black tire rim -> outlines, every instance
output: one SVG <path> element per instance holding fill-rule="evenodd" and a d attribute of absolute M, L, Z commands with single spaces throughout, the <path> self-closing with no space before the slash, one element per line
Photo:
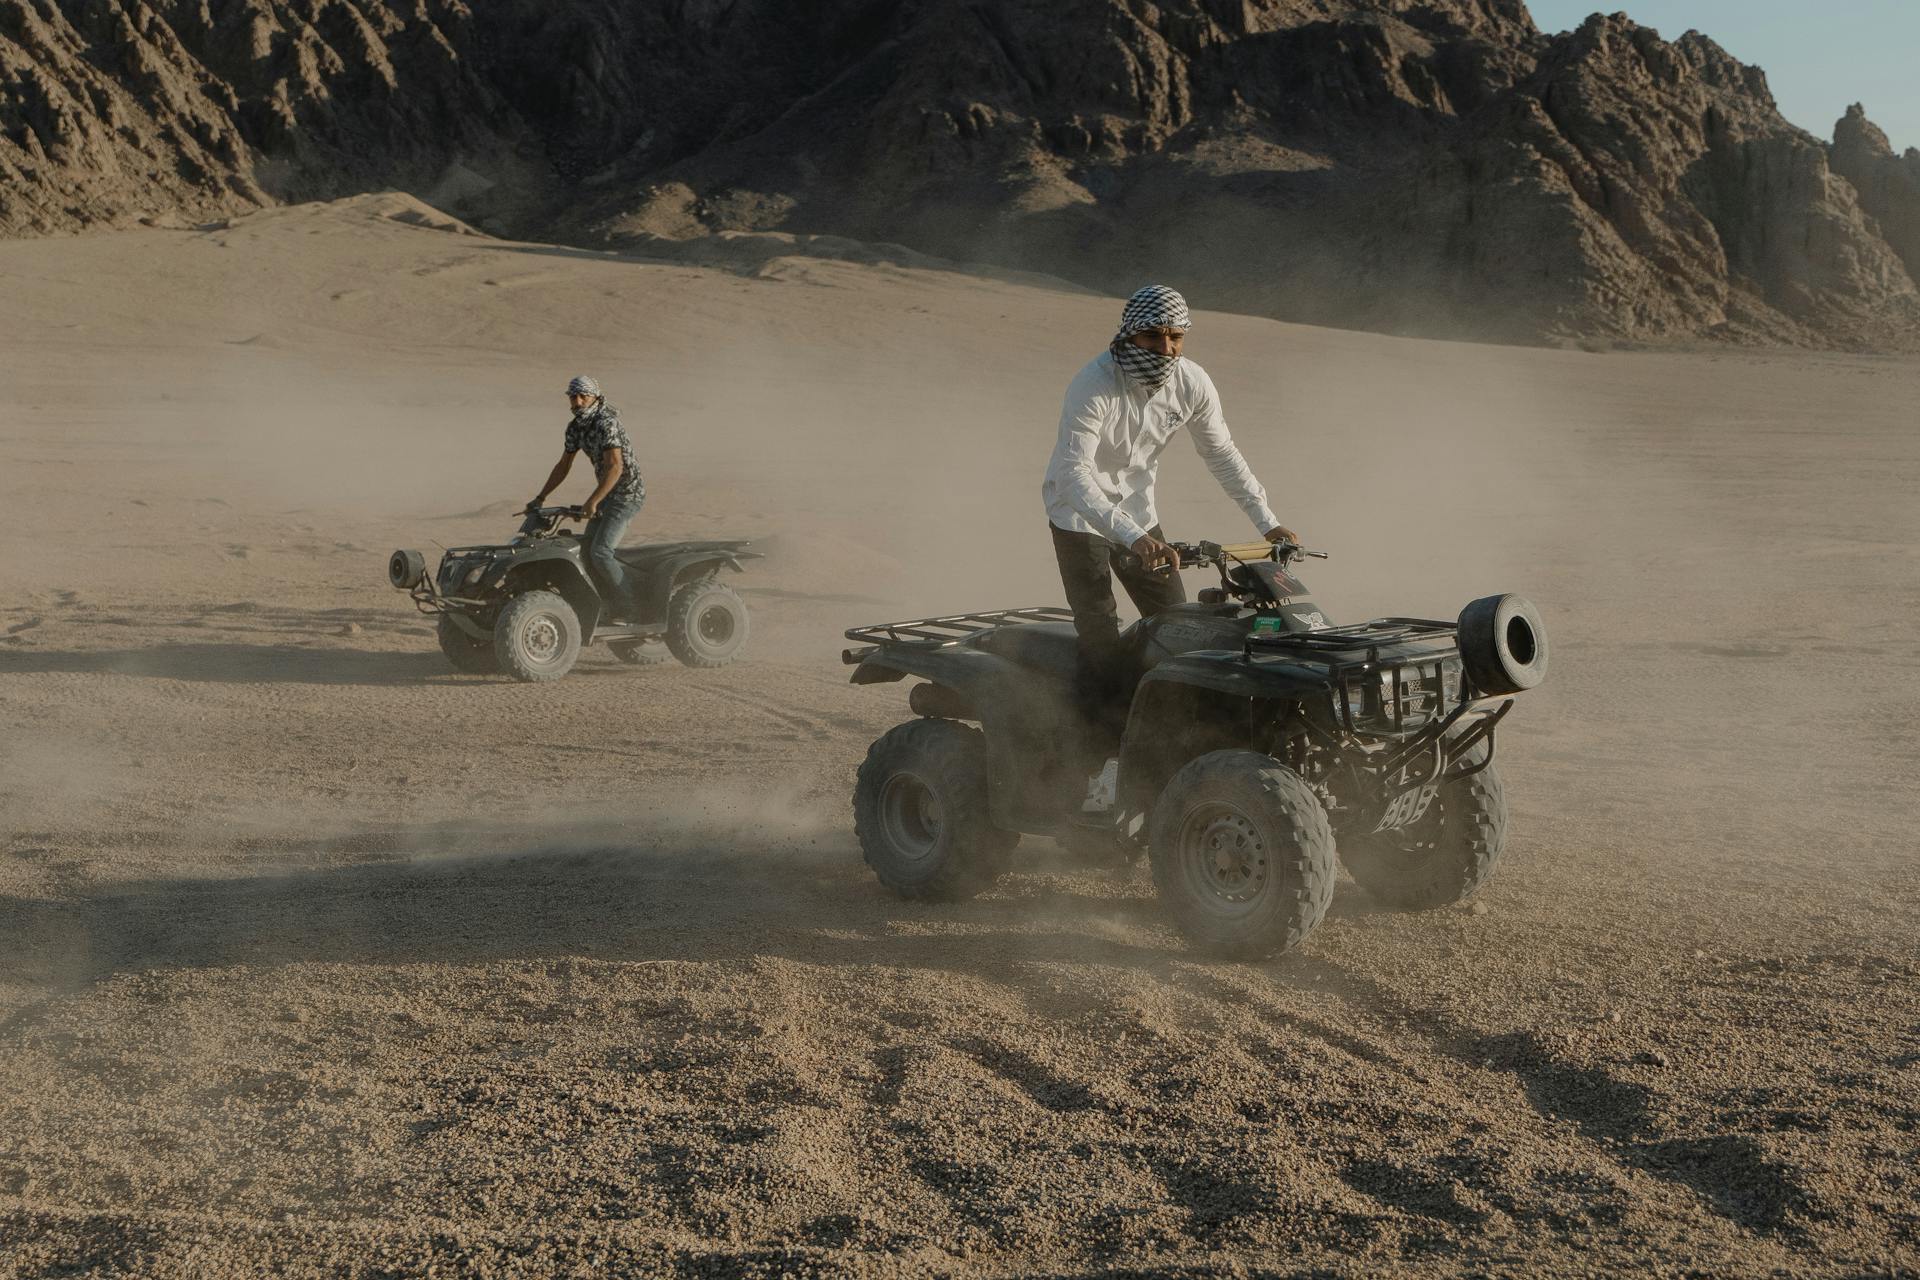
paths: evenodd
<path fill-rule="evenodd" d="M 1183 817 L 1177 840 L 1177 856 L 1182 878 L 1191 898 L 1216 914 L 1237 916 L 1249 913 L 1265 893 L 1272 875 L 1270 852 L 1257 824 L 1236 806 L 1223 801 L 1210 801 L 1193 806 Z"/>
<path fill-rule="evenodd" d="M 879 808 L 882 828 L 890 847 L 907 861 L 915 863 L 925 862 L 934 855 L 943 827 L 943 815 L 938 797 L 923 778 L 908 772 L 898 772 L 888 778 L 881 791 Z"/>
<path fill-rule="evenodd" d="M 736 632 L 736 624 L 731 610 L 724 604 L 716 604 L 705 609 L 699 614 L 696 626 L 697 635 L 705 644 L 719 649 L 730 642 Z"/>

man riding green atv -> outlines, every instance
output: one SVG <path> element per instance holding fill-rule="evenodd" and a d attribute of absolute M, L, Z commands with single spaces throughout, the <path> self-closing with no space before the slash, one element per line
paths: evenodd
<path fill-rule="evenodd" d="M 717 667 L 734 660 L 748 637 L 748 615 L 738 595 L 716 580 L 722 567 L 740 572 L 743 560 L 759 557 L 744 540 L 687 542 L 621 547 L 621 538 L 644 504 L 645 491 L 627 431 L 594 377 L 572 377 L 565 391 L 571 414 L 564 428 L 563 452 L 525 513 L 518 535 L 510 544 L 449 549 L 431 578 L 418 551 L 395 551 L 388 566 L 391 585 L 409 592 L 421 611 L 436 615 L 440 648 L 457 670 L 474 673 L 506 672 L 523 681 L 555 680 L 572 668 L 582 645 L 603 639 L 620 660 L 643 665 L 665 660 L 658 644 L 689 666 Z M 548 495 L 563 483 L 581 452 L 592 464 L 596 486 L 580 506 L 543 506 Z M 579 534 L 559 528 L 566 519 L 587 522 Z"/>
<path fill-rule="evenodd" d="M 1548 645 L 1538 612 L 1519 595 L 1492 596 L 1469 603 L 1455 622 L 1389 617 L 1350 627 L 1332 624 L 1288 566 L 1311 552 L 1283 541 L 1242 545 L 1164 543 L 1181 567 L 1213 567 L 1221 581 L 1192 604 L 1173 604 L 1121 633 L 1125 666 L 1111 694 L 1122 731 L 1111 803 L 1085 805 L 1087 735 L 1101 730 L 1075 707 L 1079 641 L 1068 610 L 1050 607 L 983 612 L 853 628 L 845 657 L 857 685 L 919 678 L 908 699 L 918 716 L 875 741 L 858 773 L 854 795 L 855 829 L 867 861 L 884 884 L 907 898 L 962 899 L 985 889 L 1004 871 L 1023 832 L 1135 856 L 1144 847 L 1163 901 L 1188 938 L 1212 952 L 1251 959 L 1295 947 L 1321 919 L 1333 895 L 1336 853 L 1359 884 L 1393 907 L 1418 911 L 1463 901 L 1488 879 L 1503 849 L 1508 811 L 1493 759 L 1494 731 L 1517 695 L 1545 678 Z"/>
<path fill-rule="evenodd" d="M 667 652 L 689 666 L 719 667 L 734 660 L 747 640 L 750 622 L 744 601 L 717 577 L 722 569 L 741 571 L 745 560 L 760 558 L 746 540 L 676 542 L 618 548 L 630 616 L 616 618 L 603 600 L 600 579 L 588 569 L 585 538 L 559 526 L 584 517 L 578 507 L 531 507 L 510 544 L 449 548 L 431 577 L 420 552 L 400 549 L 389 558 L 389 582 L 407 592 L 421 611 L 435 616 L 440 647 L 457 671 L 473 673 L 504 672 L 524 681 L 554 680 L 571 670 L 583 645 L 603 640 L 622 661 L 639 664 L 663 661 Z"/>

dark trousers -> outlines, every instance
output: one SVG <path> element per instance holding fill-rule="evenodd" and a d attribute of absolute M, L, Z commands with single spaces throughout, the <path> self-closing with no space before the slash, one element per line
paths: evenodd
<path fill-rule="evenodd" d="M 1080 713 L 1103 747 L 1116 743 L 1124 727 L 1127 709 L 1121 700 L 1133 674 L 1134 656 L 1121 642 L 1116 601 L 1111 578 L 1116 575 L 1142 617 L 1151 617 L 1187 598 L 1177 570 L 1148 571 L 1131 553 L 1099 535 L 1064 530 L 1049 524 L 1060 573 L 1077 632 L 1079 659 L 1074 694 Z M 1160 526 L 1148 531 L 1157 539 L 1163 537 Z"/>

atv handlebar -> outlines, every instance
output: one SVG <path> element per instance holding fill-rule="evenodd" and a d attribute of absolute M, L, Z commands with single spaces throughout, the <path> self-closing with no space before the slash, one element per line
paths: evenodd
<path fill-rule="evenodd" d="M 584 511 L 578 506 L 540 507 L 529 504 L 522 512 L 524 517 L 520 527 L 521 537 L 548 537 L 554 535 L 562 521 L 584 519 Z"/>
<path fill-rule="evenodd" d="M 1294 542 L 1284 540 L 1277 542 L 1258 542 L 1235 544 L 1221 544 L 1204 541 L 1197 543 L 1176 542 L 1169 544 L 1180 556 L 1182 568 L 1210 566 L 1221 568 L 1229 561 L 1271 560 L 1286 563 L 1308 558 L 1328 559 L 1328 552 L 1308 549 Z"/>
<path fill-rule="evenodd" d="M 1220 588 L 1202 593 L 1201 600 L 1222 603 L 1231 598 L 1256 607 L 1273 599 L 1273 588 L 1251 571 L 1251 564 L 1262 561 L 1283 565 L 1306 558 L 1328 559 L 1328 553 L 1305 548 L 1291 541 L 1226 544 L 1203 541 L 1198 543 L 1174 542 L 1166 544 L 1173 552 L 1179 569 L 1213 567 L 1220 577 Z M 1137 569 L 1143 564 L 1142 557 L 1130 551 L 1121 551 L 1114 558 L 1122 565 Z"/>
<path fill-rule="evenodd" d="M 1272 560 L 1283 564 L 1307 558 L 1328 559 L 1328 552 L 1308 549 L 1289 541 L 1227 544 L 1203 541 L 1199 542 L 1172 542 L 1167 544 L 1176 554 L 1180 569 L 1212 567 L 1224 572 L 1230 564 L 1261 560 Z M 1135 552 L 1123 551 L 1116 558 L 1131 566 L 1137 566 L 1143 562 Z"/>

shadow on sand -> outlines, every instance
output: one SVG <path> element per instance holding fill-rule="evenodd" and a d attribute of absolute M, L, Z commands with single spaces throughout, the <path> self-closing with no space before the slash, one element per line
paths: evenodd
<path fill-rule="evenodd" d="M 1008 941 L 949 937 L 953 925 L 996 935 L 1033 934 L 1032 946 L 1051 960 L 1165 964 L 1184 955 L 1170 931 L 1147 946 L 1073 928 L 1072 917 L 1135 926 L 1158 926 L 1160 913 L 1143 879 L 1122 897 L 1081 894 L 1056 877 L 961 904 L 902 904 L 873 883 L 845 835 L 813 847 L 694 835 L 670 848 L 582 848 L 576 839 L 424 830 L 271 846 L 267 856 L 341 855 L 378 860 L 252 876 L 133 880 L 61 900 L 0 897 L 0 965 L 30 981 L 67 985 L 130 970 L 309 963 L 468 963 L 585 956 L 613 962 L 682 959 L 719 963 L 772 955 L 823 964 L 961 968 L 1006 978 Z M 897 931 L 893 925 L 906 916 L 943 926 L 936 935 Z M 1034 933 L 1038 918 L 1063 925 Z M 685 847 L 711 840 L 719 849 Z"/>
<path fill-rule="evenodd" d="M 439 652 L 402 652 L 304 646 L 299 644 L 171 643 L 144 648 L 0 653 L 0 676 L 15 674 L 112 674 L 181 681 L 244 684 L 278 682 L 301 684 L 390 686 L 456 679 Z"/>

